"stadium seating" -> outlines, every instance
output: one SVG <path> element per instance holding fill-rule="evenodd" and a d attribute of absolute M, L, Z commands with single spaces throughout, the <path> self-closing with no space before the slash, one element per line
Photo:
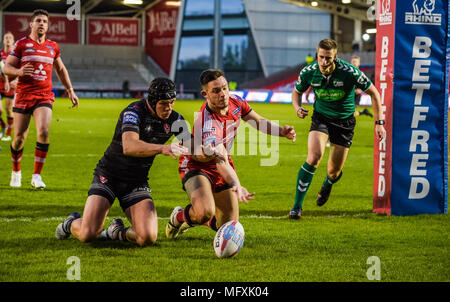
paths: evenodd
<path fill-rule="evenodd" d="M 137 91 L 145 91 L 148 87 L 148 83 L 154 78 L 158 76 L 167 76 L 146 56 L 142 47 L 116 47 L 85 45 L 61 44 L 62 59 L 69 72 L 72 83 L 76 90 L 103 91 L 121 91 L 124 80 L 128 80 L 130 84 L 130 90 Z M 58 80 L 55 74 L 53 74 L 53 87 L 56 89 L 63 89 L 62 85 Z"/>

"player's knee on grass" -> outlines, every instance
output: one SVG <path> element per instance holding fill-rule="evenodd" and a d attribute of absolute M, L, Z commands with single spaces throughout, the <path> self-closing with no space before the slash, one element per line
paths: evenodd
<path fill-rule="evenodd" d="M 138 233 L 136 233 L 136 243 L 140 246 L 142 247 L 152 245 L 157 241 L 157 231 L 148 231 L 140 234 Z"/>
<path fill-rule="evenodd" d="M 100 234 L 102 230 L 101 229 L 96 231 L 97 230 L 87 229 L 82 229 L 78 236 L 77 237 L 81 243 L 88 243 L 96 240 Z"/>

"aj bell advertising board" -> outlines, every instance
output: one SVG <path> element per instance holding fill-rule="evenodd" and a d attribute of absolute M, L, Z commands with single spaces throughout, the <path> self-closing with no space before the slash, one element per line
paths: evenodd
<path fill-rule="evenodd" d="M 386 122 L 387 138 L 381 142 L 375 139 L 374 158 L 374 212 L 395 215 L 448 213 L 448 101 L 450 44 L 449 39 L 449 2 L 434 0 L 383 0 L 378 2 L 376 69 L 376 85 L 380 92 Z"/>

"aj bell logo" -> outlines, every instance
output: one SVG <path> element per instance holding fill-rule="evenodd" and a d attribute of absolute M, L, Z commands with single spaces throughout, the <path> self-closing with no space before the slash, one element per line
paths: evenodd
<path fill-rule="evenodd" d="M 431 13 L 435 10 L 435 0 L 415 0 L 412 2 L 413 12 L 405 12 L 405 24 L 433 25 L 441 26 L 442 18 L 442 14 L 435 14 Z"/>
<path fill-rule="evenodd" d="M 379 25 L 387 25 L 392 24 L 392 13 L 390 10 L 390 0 L 383 0 L 381 4 L 381 13 L 379 17 Z"/>

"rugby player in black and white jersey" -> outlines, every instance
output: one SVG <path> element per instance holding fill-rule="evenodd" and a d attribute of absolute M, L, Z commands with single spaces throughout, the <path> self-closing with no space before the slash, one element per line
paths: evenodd
<path fill-rule="evenodd" d="M 156 155 L 161 154 L 177 159 L 175 154 L 187 154 L 188 148 L 180 144 L 190 140 L 191 135 L 183 117 L 173 109 L 176 96 L 175 85 L 171 80 L 164 78 L 156 78 L 150 84 L 148 97 L 139 101 L 131 103 L 121 113 L 116 126 L 114 135 L 111 143 L 97 165 L 87 198 L 82 219 L 80 214 L 76 212 L 72 213 L 61 223 L 56 227 L 56 239 L 66 239 L 72 234 L 82 242 L 89 242 L 96 239 L 101 235 L 109 239 L 136 242 L 140 247 L 152 244 L 156 241 L 158 232 L 158 221 L 155 207 L 148 182 L 148 173 Z M 121 206 L 132 226 L 125 228 L 123 221 L 119 219 L 114 219 L 106 230 L 102 232 L 106 217 L 116 197 L 119 201 Z M 174 134 L 180 142 L 164 145 Z"/>

